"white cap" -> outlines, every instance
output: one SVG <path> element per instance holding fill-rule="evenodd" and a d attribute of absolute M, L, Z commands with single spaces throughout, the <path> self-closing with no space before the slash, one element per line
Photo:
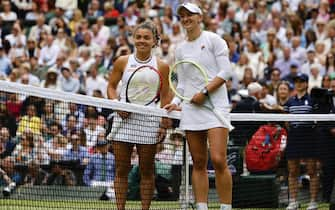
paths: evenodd
<path fill-rule="evenodd" d="M 177 14 L 179 15 L 180 9 L 183 8 L 184 8 L 190 12 L 195 14 L 199 14 L 202 15 L 202 12 L 200 8 L 195 4 L 187 2 L 188 3 L 184 3 L 178 6 L 177 10 Z"/>
<path fill-rule="evenodd" d="M 257 82 L 253 82 L 249 84 L 247 88 L 248 90 L 248 94 L 250 95 L 254 93 L 256 93 L 262 90 L 262 86 L 258 83 Z"/>

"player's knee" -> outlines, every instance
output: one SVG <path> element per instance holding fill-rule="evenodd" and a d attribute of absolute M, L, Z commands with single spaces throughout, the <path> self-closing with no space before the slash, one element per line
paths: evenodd
<path fill-rule="evenodd" d="M 193 158 L 193 169 L 196 170 L 206 170 L 207 168 L 207 160 L 204 158 Z"/>
<path fill-rule="evenodd" d="M 223 171 L 227 169 L 228 169 L 228 167 L 227 162 L 225 157 L 222 157 L 218 155 L 214 155 L 216 156 L 211 156 L 211 161 L 215 170 L 219 171 Z"/>

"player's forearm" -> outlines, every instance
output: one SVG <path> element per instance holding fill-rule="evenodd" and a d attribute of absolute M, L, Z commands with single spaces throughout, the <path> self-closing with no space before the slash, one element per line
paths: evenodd
<path fill-rule="evenodd" d="M 219 77 L 215 77 L 206 87 L 209 93 L 215 92 L 216 90 L 222 86 L 225 82 L 225 80 Z"/>
<path fill-rule="evenodd" d="M 118 97 L 117 93 L 116 88 L 115 89 L 112 85 L 108 85 L 107 90 L 107 95 L 109 99 L 118 99 Z"/>

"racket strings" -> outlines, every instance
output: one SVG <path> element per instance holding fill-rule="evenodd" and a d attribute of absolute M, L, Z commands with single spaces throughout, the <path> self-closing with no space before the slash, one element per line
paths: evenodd
<path fill-rule="evenodd" d="M 159 96 L 161 85 L 161 78 L 158 72 L 150 67 L 140 67 L 140 69 L 136 70 L 131 76 L 129 79 L 126 92 L 127 94 L 127 102 L 143 105 L 147 105 L 154 102 L 157 103 L 159 100 Z"/>

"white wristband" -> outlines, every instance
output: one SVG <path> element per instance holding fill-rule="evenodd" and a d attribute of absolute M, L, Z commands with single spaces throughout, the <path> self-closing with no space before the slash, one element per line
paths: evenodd
<path fill-rule="evenodd" d="M 181 103 L 181 99 L 177 97 L 174 97 L 172 101 L 170 102 L 173 104 L 179 105 Z"/>

